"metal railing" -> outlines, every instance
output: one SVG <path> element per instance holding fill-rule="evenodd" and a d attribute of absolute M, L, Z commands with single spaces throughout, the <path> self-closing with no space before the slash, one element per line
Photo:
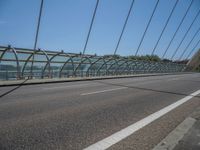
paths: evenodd
<path fill-rule="evenodd" d="M 160 73 L 179 72 L 184 71 L 185 65 L 169 62 L 156 62 L 150 61 L 136 60 L 125 58 L 106 57 L 102 56 L 88 55 L 84 55 L 61 52 L 54 51 L 34 50 L 30 49 L 14 48 L 9 46 L 7 47 L 0 47 L 0 80 L 13 80 L 29 78 L 31 79 L 36 78 L 62 78 L 94 76 L 124 75 L 134 74 L 141 73 Z"/>

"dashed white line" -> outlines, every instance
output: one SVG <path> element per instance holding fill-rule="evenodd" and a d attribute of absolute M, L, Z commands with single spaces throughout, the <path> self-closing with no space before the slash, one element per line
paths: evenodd
<path fill-rule="evenodd" d="M 118 90 L 125 89 L 129 88 L 127 87 L 122 87 L 118 88 L 108 89 L 107 90 L 97 91 L 88 93 L 84 93 L 80 94 L 83 96 L 86 95 L 90 95 L 95 94 L 107 92 Z"/>
<path fill-rule="evenodd" d="M 189 95 L 166 107 L 152 114 L 137 122 L 121 130 L 98 142 L 93 144 L 83 150 L 104 150 L 119 142 L 137 131 L 142 128 L 169 112 L 186 102 L 193 98 L 195 96 L 199 94 L 200 94 L 200 90 L 197 91 Z"/>
<path fill-rule="evenodd" d="M 175 77 L 167 80 L 168 81 L 173 81 L 183 79 L 186 77 Z"/>

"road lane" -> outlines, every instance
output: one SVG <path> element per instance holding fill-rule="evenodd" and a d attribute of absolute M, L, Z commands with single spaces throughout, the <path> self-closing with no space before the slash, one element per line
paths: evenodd
<path fill-rule="evenodd" d="M 77 94 L 77 92 L 81 92 L 83 89 L 83 92 L 86 88 L 88 91 L 93 90 L 98 86 L 100 89 L 98 90 L 104 90 L 104 88 L 107 88 L 108 84 L 106 83 L 112 83 L 108 85 L 110 86 L 110 88 L 114 87 L 116 86 L 111 86 L 111 84 L 119 84 L 119 86 L 122 82 L 123 86 L 125 84 L 135 84 L 133 85 L 140 84 L 140 85 L 143 84 L 152 83 L 161 81 L 166 82 L 169 80 L 175 80 L 177 77 L 178 76 L 178 78 L 182 77 L 186 78 L 189 77 L 190 79 L 190 74 L 186 74 L 183 76 L 184 75 L 173 75 L 150 77 L 132 78 L 112 79 L 106 80 L 102 80 L 105 82 L 101 83 L 101 81 L 89 81 L 70 83 L 64 83 L 44 84 L 40 85 L 22 86 L 21 88 L 17 89 L 17 92 L 13 92 L 7 96 L 10 100 L 12 98 L 16 99 L 16 97 L 21 96 L 27 96 L 31 97 L 32 96 L 36 96 L 37 94 L 41 95 L 44 94 L 44 95 L 53 93 L 52 92 L 50 89 L 54 90 L 53 94 L 57 93 L 68 92 L 67 95 L 68 96 L 71 94 Z M 1 87 L 0 89 L 0 93 L 2 93 L 7 91 L 13 88 L 14 87 Z M 196 74 L 192 75 L 195 76 L 195 75 Z M 76 90 L 77 88 L 78 90 L 78 91 Z M 64 87 L 67 86 L 66 88 Z"/>
<path fill-rule="evenodd" d="M 93 144 L 88 147 L 85 148 L 85 150 L 98 150 L 107 149 L 113 145 L 121 141 L 134 133 L 144 127 L 161 117 L 169 112 L 183 104 L 199 94 L 200 94 L 200 90 L 199 90 L 195 92 L 190 94 L 190 95 L 185 97 L 170 105 L 144 118 L 133 124 L 132 124 L 125 128 L 109 136 L 102 140 L 98 141 L 98 142 Z"/>
<path fill-rule="evenodd" d="M 44 148 L 49 149 L 81 149 L 94 143 L 108 136 L 158 110 L 174 102 L 188 94 L 193 92 L 199 88 L 200 77 L 199 74 L 173 76 L 164 76 L 144 78 L 133 78 L 84 82 L 77 82 L 72 85 L 84 84 L 88 84 L 84 86 L 73 86 L 70 88 L 57 88 L 54 90 L 45 90 L 41 92 L 40 88 L 44 88 L 54 86 L 54 84 L 44 85 L 35 85 L 22 87 L 11 94 L 0 99 L 0 144 L 4 149 L 15 148 L 27 149 L 31 147 L 33 149 L 40 149 Z M 101 95 L 94 94 L 90 95 L 80 96 L 80 93 L 87 92 L 104 90 L 108 88 L 119 88 L 127 87 L 129 88 L 120 90 L 101 93 Z M 55 84 L 56 87 L 69 85 L 69 83 L 65 84 Z M 92 83 L 91 86 L 87 83 Z"/>
<path fill-rule="evenodd" d="M 21 97 L 19 102 L 19 99 L 16 97 L 20 96 L 21 93 L 17 96 L 15 93 L 12 98 L 8 98 L 10 99 L 14 98 L 17 104 L 18 106 L 19 104 L 19 110 L 20 110 L 24 103 L 25 103 L 24 107 L 25 109 L 30 108 L 34 108 L 34 104 L 36 104 L 35 106 L 36 110 L 38 108 L 42 108 L 40 109 L 41 111 L 43 107 L 47 106 L 47 110 L 50 105 L 51 105 L 53 109 L 57 109 L 57 108 L 65 106 L 65 105 L 62 104 L 66 102 L 64 101 L 69 101 L 66 105 L 70 107 L 73 104 L 80 104 L 85 102 L 81 100 L 82 99 L 76 97 L 76 95 L 72 97 L 70 97 L 70 95 L 72 91 L 66 92 L 68 91 L 63 91 L 59 92 L 55 91 L 54 93 L 47 93 L 47 96 L 46 93 L 42 93 L 33 95 L 29 98 L 26 97 L 22 100 Z M 146 91 L 147 90 L 153 90 L 151 87 L 154 86 L 154 89 L 159 89 L 155 91 L 160 91 L 161 87 L 159 83 L 157 87 L 155 87 L 155 85 L 150 85 L 152 86 L 148 88 L 148 85 L 144 85 L 144 82 L 139 84 L 143 84 Z M 181 91 L 180 90 L 179 94 L 189 94 L 189 92 L 193 92 L 190 90 L 187 92 L 188 89 L 186 87 L 186 90 L 181 93 Z M 170 91 L 171 85 L 171 83 L 165 83 L 165 88 L 167 88 L 167 84 L 169 84 L 169 86 L 168 90 L 164 91 L 165 92 Z M 3 100 L 2 101 L 2 102 L 7 104 L 7 101 L 9 101 L 7 98 Z M 16 107 L 14 102 L 14 104 L 8 105 L 12 107 L 13 105 L 13 108 Z M 109 95 L 107 95 L 106 94 L 105 99 L 109 99 Z M 179 82 L 179 85 L 177 84 L 174 85 L 174 86 L 179 86 L 181 84 Z M 129 88 L 133 88 L 134 89 L 136 87 L 129 86 Z M 91 98 L 92 100 L 95 99 L 96 96 Z M 116 86 L 125 86 L 120 84 Z M 50 104 L 46 105 L 47 102 L 50 102 Z M 6 108 L 9 112 L 9 108 L 6 107 L 5 110 Z M 25 92 L 26 93 L 26 89 L 23 89 Z M 141 85 L 139 88 L 143 88 Z M 178 91 L 178 87 L 176 89 L 176 91 Z M 21 101 L 25 102 L 23 103 L 21 103 Z M 77 91 L 78 90 L 73 90 L 73 91 Z M 134 85 L 136 84 L 134 83 L 133 83 Z M 183 85 L 185 84 L 183 83 L 182 83 Z M 13 102 L 12 99 L 11 102 Z M 198 83 L 197 81 L 196 83 Z M 124 94 L 126 94 L 125 92 Z M 56 102 L 55 100 L 56 98 Z M 69 100 L 70 98 L 70 102 Z M 55 107 L 54 105 L 55 103 Z M 137 87 L 136 88 L 137 90 Z M 27 105 L 29 106 L 26 106 Z"/>

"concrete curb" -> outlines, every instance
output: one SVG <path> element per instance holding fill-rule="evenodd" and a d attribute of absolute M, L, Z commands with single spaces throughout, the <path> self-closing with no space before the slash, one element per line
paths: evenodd
<path fill-rule="evenodd" d="M 151 150 L 173 150 L 175 147 L 184 136 L 192 127 L 195 124 L 196 120 L 196 119 L 189 117 L 187 118 L 179 125 L 164 139 L 156 146 Z"/>
<path fill-rule="evenodd" d="M 26 85 L 41 84 L 56 83 L 69 82 L 86 81 L 97 80 L 112 79 L 125 78 L 140 77 L 157 76 L 171 75 L 186 74 L 191 74 L 194 72 L 180 72 L 178 73 L 162 73 L 146 74 L 139 74 L 131 75 L 115 76 L 93 77 L 89 77 L 73 78 L 69 78 L 47 79 L 42 79 L 22 80 L 8 81 L 4 81 L 0 82 L 0 87 L 13 86 L 22 86 Z"/>

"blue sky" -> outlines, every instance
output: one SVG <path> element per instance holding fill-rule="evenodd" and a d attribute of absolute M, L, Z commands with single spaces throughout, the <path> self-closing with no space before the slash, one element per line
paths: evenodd
<path fill-rule="evenodd" d="M 62 49 L 66 52 L 78 53 L 83 50 L 93 11 L 95 6 L 96 0 L 44 0 L 44 7 L 39 36 L 38 47 L 39 48 L 54 50 L 60 50 Z M 36 27 L 40 4 L 40 0 L 0 0 L 0 45 L 6 45 L 10 44 L 15 47 L 33 48 Z M 86 51 L 89 54 L 96 54 L 100 55 L 113 53 L 129 8 L 132 0 L 100 0 L 100 1 L 93 27 Z M 134 55 L 149 18 L 156 3 L 156 0 L 135 0 L 135 2 L 126 28 L 117 52 L 117 54 L 124 55 Z M 139 52 L 140 55 L 150 54 L 159 36 L 169 14 L 176 0 L 160 0 L 158 7 L 143 42 Z M 191 0 L 180 0 L 173 15 L 155 52 L 156 55 L 161 55 L 168 44 Z M 200 0 L 195 0 L 186 18 L 168 52 L 166 56 L 170 57 L 180 41 L 196 14 L 200 8 Z M 175 58 L 179 57 L 182 51 L 187 45 L 191 38 L 197 30 L 200 24 L 200 15 L 191 30 L 181 46 Z M 200 34 L 199 33 L 185 54 L 185 57 L 200 38 Z"/>

